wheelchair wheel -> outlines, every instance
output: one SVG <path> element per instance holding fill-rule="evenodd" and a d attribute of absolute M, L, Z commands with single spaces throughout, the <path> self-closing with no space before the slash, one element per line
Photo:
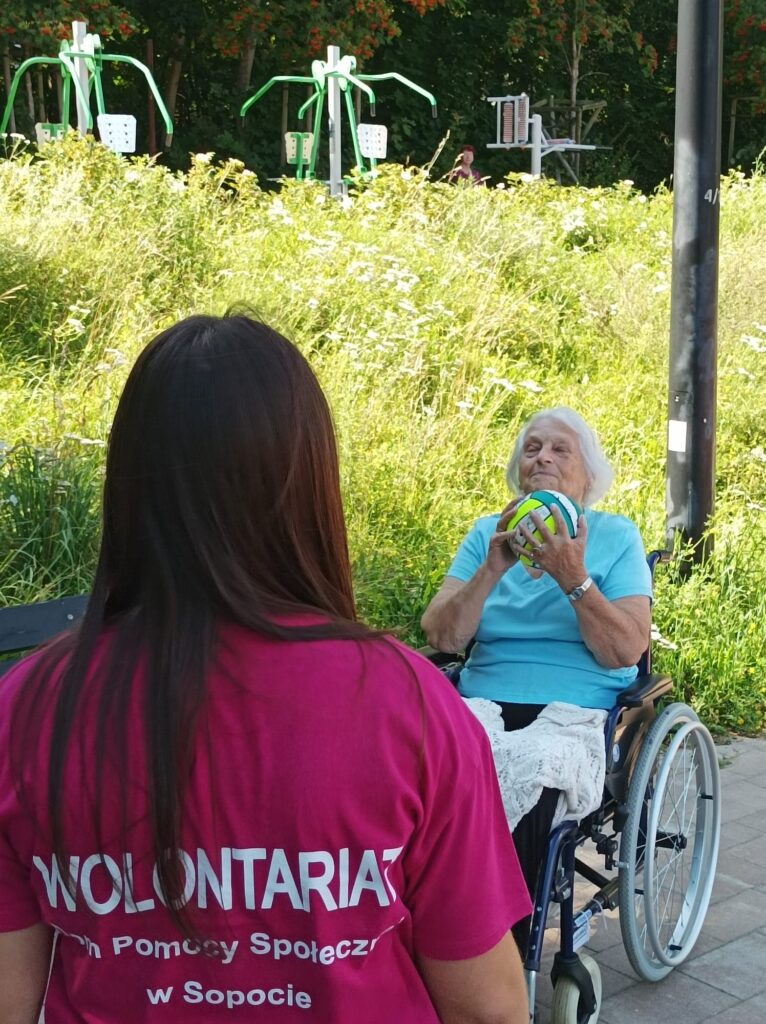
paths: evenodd
<path fill-rule="evenodd" d="M 710 734 L 690 707 L 676 702 L 665 709 L 652 724 L 644 740 L 628 790 L 625 826 L 620 847 L 619 894 L 620 925 L 628 958 L 637 974 L 648 981 L 659 981 L 689 956 L 703 924 L 713 886 L 720 834 L 720 783 L 716 753 Z"/>
<path fill-rule="evenodd" d="M 600 1012 L 602 996 L 602 985 L 600 971 L 594 959 L 586 954 L 580 953 L 580 961 L 590 975 L 593 985 L 596 1002 L 595 1011 L 591 1014 L 586 1016 L 580 1005 L 580 993 L 574 979 L 564 976 L 559 977 L 555 985 L 551 1013 L 551 1024 L 596 1024 Z"/>

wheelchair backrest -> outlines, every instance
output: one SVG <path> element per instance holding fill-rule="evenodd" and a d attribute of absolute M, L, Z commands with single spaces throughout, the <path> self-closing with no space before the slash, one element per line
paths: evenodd
<path fill-rule="evenodd" d="M 0 660 L 0 677 L 24 654 L 72 626 L 84 613 L 88 597 L 83 595 L 58 599 L 31 605 L 0 608 L 0 655 L 10 655 Z"/>
<path fill-rule="evenodd" d="M 643 676 L 650 675 L 652 668 L 651 645 L 651 636 L 649 639 L 646 649 L 637 663 L 638 675 Z M 654 569 L 658 562 L 661 561 L 665 553 L 658 550 L 652 550 L 647 554 L 646 559 L 653 582 L 654 578 Z"/>

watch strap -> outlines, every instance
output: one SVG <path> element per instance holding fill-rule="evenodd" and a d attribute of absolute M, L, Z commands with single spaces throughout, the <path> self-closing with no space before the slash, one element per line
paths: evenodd
<path fill-rule="evenodd" d="M 593 584 L 593 579 L 588 575 L 585 580 L 579 585 L 575 587 L 566 595 L 572 603 L 579 601 Z"/>

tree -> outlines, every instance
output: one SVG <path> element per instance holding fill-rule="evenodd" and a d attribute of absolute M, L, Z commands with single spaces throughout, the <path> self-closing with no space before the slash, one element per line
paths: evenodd
<path fill-rule="evenodd" d="M 123 5 L 113 3 L 108 0 L 87 0 L 81 3 L 75 3 L 70 0 L 59 0 L 53 3 L 36 3 L 29 0 L 5 0 L 0 11 L 0 34 L 27 48 L 30 54 L 48 54 L 54 57 L 58 49 L 57 40 L 71 38 L 71 24 L 74 20 L 87 22 L 89 31 L 108 37 L 127 39 L 137 31 L 138 26 L 136 20 Z"/>
<path fill-rule="evenodd" d="M 544 67 L 547 77 L 553 71 L 565 69 L 568 80 L 570 135 L 574 137 L 576 126 L 576 107 L 586 49 L 604 49 L 610 51 L 616 48 L 632 49 L 634 42 L 631 20 L 634 12 L 635 0 L 525 0 L 526 12 L 510 20 L 508 31 L 508 42 L 511 50 L 515 51 L 529 48 L 528 38 L 531 34 L 532 60 L 540 67 Z"/>
<path fill-rule="evenodd" d="M 225 5 L 230 9 L 213 36 L 213 43 L 217 51 L 225 56 L 241 58 L 237 84 L 240 89 L 248 88 L 256 47 L 259 43 L 274 50 L 279 60 L 290 67 L 322 54 L 328 45 L 337 45 L 345 52 L 355 54 L 360 61 L 368 60 L 386 42 L 400 33 L 397 11 L 409 7 L 421 15 L 443 4 L 446 0 L 320 0 L 283 0 L 266 5 L 252 0 Z"/>
<path fill-rule="evenodd" d="M 766 106 L 766 8 L 762 0 L 727 0 L 725 11 L 725 53 L 724 76 L 725 83 L 735 92 L 751 94 L 761 98 Z"/>
<path fill-rule="evenodd" d="M 76 20 L 87 22 L 90 31 L 109 37 L 129 38 L 137 29 L 137 23 L 124 6 L 105 0 L 86 0 L 82 4 L 66 0 L 50 3 L 36 3 L 29 0 L 5 0 L 0 11 L 0 52 L 2 56 L 3 76 L 6 90 L 10 90 L 12 75 L 11 52 L 22 59 L 32 56 L 57 56 L 59 40 L 71 38 L 72 32 L 71 23 Z M 46 93 L 51 82 L 55 81 L 58 96 L 59 120 L 63 119 L 61 112 L 60 74 L 57 70 L 45 71 L 42 66 L 36 66 L 34 73 L 35 88 L 30 74 L 26 76 L 26 96 L 30 124 L 37 120 L 43 122 L 47 121 Z"/>

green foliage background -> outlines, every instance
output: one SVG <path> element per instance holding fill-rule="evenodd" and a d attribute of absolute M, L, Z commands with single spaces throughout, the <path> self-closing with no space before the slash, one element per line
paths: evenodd
<path fill-rule="evenodd" d="M 650 548 L 663 542 L 666 389 L 671 241 L 671 196 L 662 189 L 648 198 L 626 183 L 589 191 L 509 179 L 502 188 L 485 189 L 429 183 L 418 171 L 391 166 L 344 202 L 331 201 L 322 186 L 286 183 L 279 193 L 261 191 L 254 175 L 232 160 L 218 165 L 206 154 L 193 159 L 189 175 L 116 157 L 92 142 L 69 139 L 44 149 L 39 159 L 20 153 L 0 167 L 0 604 L 29 601 L 86 590 L 97 545 L 99 492 L 108 427 L 125 375 L 137 352 L 156 332 L 190 311 L 220 312 L 241 301 L 297 342 L 313 364 L 330 398 L 339 434 L 344 489 L 360 613 L 373 624 L 401 628 L 406 639 L 420 643 L 417 621 L 471 520 L 506 503 L 503 467 L 520 422 L 539 407 L 565 403 L 580 409 L 598 430 L 618 475 L 602 507 L 633 517 Z M 661 634 L 657 664 L 675 675 L 677 690 L 715 727 L 755 732 L 763 727 L 766 704 L 766 452 L 764 446 L 766 330 L 766 176 L 733 176 L 723 182 L 722 214 L 716 548 L 710 563 L 683 582 L 671 566 L 658 569 L 655 620 Z"/>
<path fill-rule="evenodd" d="M 434 177 L 449 173 L 461 143 L 477 147 L 477 166 L 496 183 L 509 171 L 529 170 L 529 152 L 486 150 L 495 135 L 495 113 L 485 97 L 526 92 L 542 109 L 545 126 L 555 136 L 572 134 L 563 113 L 554 127 L 546 105 L 552 96 L 566 104 L 573 99 L 606 102 L 588 141 L 606 147 L 580 157 L 580 181 L 603 185 L 627 177 L 647 192 L 672 175 L 678 0 L 426 0 L 132 0 L 4 0 L 0 7 L 0 82 L 30 56 L 52 56 L 78 16 L 107 43 L 106 50 L 149 61 L 174 122 L 174 143 L 161 157 L 169 166 L 187 168 L 189 150 L 207 150 L 242 159 L 262 177 L 280 175 L 283 131 L 310 128 L 296 116 L 307 95 L 304 85 L 289 86 L 287 121 L 282 125 L 282 87 L 273 88 L 240 122 L 238 113 L 243 101 L 274 75 L 307 75 L 313 58 L 324 57 L 329 43 L 357 56 L 363 73 L 401 72 L 435 94 L 440 109 L 437 121 L 425 99 L 391 82 L 376 83 L 378 120 L 389 127 L 389 159 L 425 164 L 447 140 L 433 166 Z M 766 123 L 766 11 L 763 0 L 723 0 L 723 162 L 749 171 L 764 146 Z M 106 65 L 104 80 L 107 111 L 133 113 L 138 119 L 138 150 L 153 152 L 147 110 L 146 86 L 140 73 L 123 65 Z M 16 98 L 16 128 L 33 139 L 35 121 L 61 121 L 56 76 L 37 67 Z M 545 172 L 552 175 L 561 168 L 551 159 L 544 161 Z M 352 163 L 351 147 L 345 130 L 346 166 Z M 328 174 L 323 145 L 318 174 Z M 0 105 L 5 103 L 6 89 L 0 85 Z M 371 118 L 365 102 L 364 120 Z"/>

